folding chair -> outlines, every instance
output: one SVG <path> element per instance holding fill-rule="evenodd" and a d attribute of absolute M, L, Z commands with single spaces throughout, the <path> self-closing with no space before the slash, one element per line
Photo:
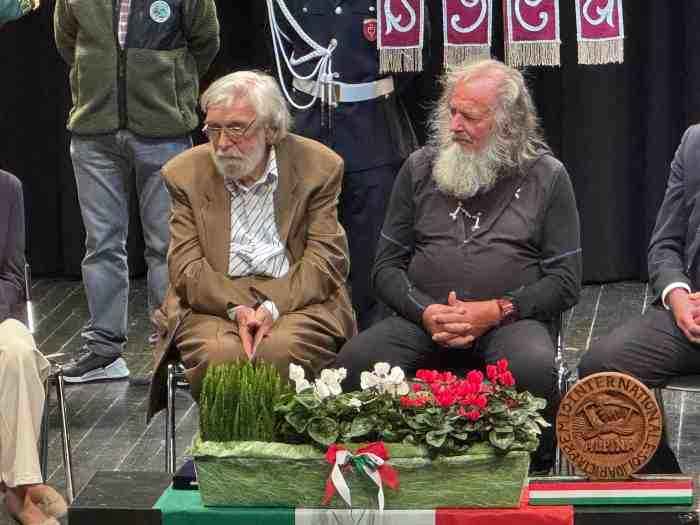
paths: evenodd
<path fill-rule="evenodd" d="M 175 469 L 176 453 L 175 422 L 175 394 L 178 387 L 185 389 L 188 385 L 183 365 L 179 363 L 170 362 L 167 367 L 167 378 L 166 382 L 167 396 L 166 412 L 165 433 L 165 465 L 167 473 L 173 474 Z"/>
<path fill-rule="evenodd" d="M 74 496 L 74 487 L 69 432 L 67 421 L 62 368 L 51 361 L 52 355 L 47 356 L 51 366 L 50 372 L 45 383 L 45 402 L 41 428 L 40 445 L 40 463 L 43 480 L 47 480 L 48 470 L 48 462 L 49 406 L 51 389 L 50 385 L 52 381 L 56 388 L 56 393 L 61 424 L 61 431 L 63 454 L 63 461 L 66 483 L 66 492 L 68 503 L 72 503 Z M 31 293 L 31 281 L 29 265 L 25 263 L 24 272 L 27 326 L 31 334 L 35 334 L 35 321 Z"/>

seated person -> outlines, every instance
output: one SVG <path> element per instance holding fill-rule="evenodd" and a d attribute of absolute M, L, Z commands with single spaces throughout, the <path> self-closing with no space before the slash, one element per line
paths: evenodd
<path fill-rule="evenodd" d="M 657 216 L 648 251 L 648 267 L 650 282 L 655 299 L 644 315 L 627 322 L 593 344 L 581 361 L 579 368 L 580 377 L 603 371 L 617 371 L 635 376 L 650 388 L 662 386 L 673 376 L 700 373 L 700 297 L 697 293 L 700 288 L 700 265 L 698 259 L 700 244 L 700 206 L 696 200 L 700 186 L 700 126 L 694 125 L 686 131 L 672 161 L 665 196 Z M 676 473 L 681 471 L 674 455 L 664 439 L 656 453 L 642 471 L 648 473 Z"/>
<path fill-rule="evenodd" d="M 9 173 L 0 170 L 0 408 L 0 492 L 4 492 L 5 505 L 10 514 L 23 525 L 41 524 L 46 525 L 59 524 L 55 517 L 66 514 L 66 503 L 54 489 L 43 484 L 37 449 L 45 397 L 44 382 L 49 372 L 49 363 L 37 349 L 33 338 L 26 326 L 10 316 L 24 298 L 23 274 L 25 241 L 23 195 L 20 181 Z"/>
<path fill-rule="evenodd" d="M 289 133 L 290 114 L 276 81 L 264 73 L 241 71 L 226 76 L 213 83 L 201 97 L 201 108 L 206 114 L 204 131 L 211 141 L 181 154 L 165 165 L 162 172 L 174 203 L 170 219 L 171 241 L 168 257 L 170 285 L 164 304 L 165 335 L 156 347 L 157 365 L 151 387 L 150 416 L 165 406 L 164 370 L 166 361 L 181 358 L 194 396 L 197 400 L 207 365 L 243 359 L 264 360 L 275 365 L 286 379 L 290 362 L 301 366 L 313 374 L 333 363 L 337 350 L 353 332 L 352 312 L 345 284 L 349 268 L 347 238 L 336 214 L 344 163 L 334 152 L 319 143 Z"/>
<path fill-rule="evenodd" d="M 356 336 L 343 347 L 334 365 L 348 368 L 345 387 L 358 388 L 361 372 L 381 360 L 413 373 L 418 368 L 467 368 L 507 358 L 520 388 L 550 400 L 550 415 L 555 403 L 554 344 L 551 327 L 560 312 L 578 302 L 581 268 L 578 214 L 570 181 L 564 166 L 551 155 L 539 132 L 534 105 L 520 73 L 500 62 L 488 60 L 462 66 L 445 75 L 443 93 L 435 112 L 430 143 L 410 156 L 398 174 L 380 238 L 371 280 L 378 297 L 397 313 Z"/>

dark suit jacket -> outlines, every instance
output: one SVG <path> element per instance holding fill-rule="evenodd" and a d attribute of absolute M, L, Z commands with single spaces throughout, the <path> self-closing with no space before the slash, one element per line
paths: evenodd
<path fill-rule="evenodd" d="M 698 259 L 698 253 L 700 249 L 700 169 L 700 125 L 694 125 L 686 130 L 672 162 L 665 196 L 658 213 L 648 252 L 648 265 L 650 280 L 656 300 L 659 299 L 664 289 L 673 282 L 681 282 L 687 284 L 695 292 L 700 286 L 700 267 Z"/>
<path fill-rule="evenodd" d="M 0 322 L 9 317 L 24 297 L 23 272 L 25 260 L 25 225 L 22 186 L 20 181 L 14 176 L 9 173 L 0 170 Z"/>
<path fill-rule="evenodd" d="M 353 315 L 345 285 L 349 267 L 348 249 L 345 233 L 337 218 L 337 206 L 343 172 L 343 161 L 330 150 L 317 142 L 290 134 L 275 147 L 279 178 L 274 197 L 275 216 L 281 241 L 285 244 L 291 269 L 284 276 L 275 279 L 253 276 L 234 278 L 228 276 L 231 204 L 230 196 L 211 158 L 211 146 L 206 144 L 190 149 L 171 160 L 162 169 L 173 203 L 170 221 L 171 241 L 168 256 L 170 286 L 163 305 L 167 328 L 155 350 L 156 366 L 152 383 L 148 418 L 164 407 L 164 386 L 166 365 L 174 352 L 170 344 L 182 318 L 191 311 L 198 313 L 228 318 L 227 309 L 231 304 L 252 306 L 268 299 L 274 302 L 282 316 L 310 305 L 320 305 L 326 324 L 330 323 L 335 338 L 342 344 L 353 333 Z"/>

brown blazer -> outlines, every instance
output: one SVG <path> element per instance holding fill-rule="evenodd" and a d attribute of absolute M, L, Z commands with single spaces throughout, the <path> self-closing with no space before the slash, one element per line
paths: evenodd
<path fill-rule="evenodd" d="M 289 135 L 275 147 L 279 178 L 274 197 L 275 215 L 280 239 L 286 246 L 290 267 L 288 274 L 276 279 L 257 277 L 229 278 L 227 274 L 229 261 L 231 198 L 211 158 L 210 144 L 198 146 L 179 155 L 167 163 L 162 171 L 173 202 L 170 223 L 171 239 L 168 257 L 170 284 L 163 306 L 162 336 L 154 351 L 156 364 L 151 387 L 148 420 L 165 406 L 165 381 L 167 362 L 177 359 L 176 350 L 170 345 L 181 319 L 191 311 L 227 318 L 227 309 L 232 304 L 254 306 L 267 299 L 274 301 L 281 316 L 312 304 L 327 306 L 327 321 L 332 321 L 339 343 L 349 338 L 353 331 L 353 315 L 345 284 L 349 269 L 348 247 L 345 233 L 337 218 L 337 205 L 342 182 L 343 162 L 340 157 L 318 142 L 295 135 Z"/>

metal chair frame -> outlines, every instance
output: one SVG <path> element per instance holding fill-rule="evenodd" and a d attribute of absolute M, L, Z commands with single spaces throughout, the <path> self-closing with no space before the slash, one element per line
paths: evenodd
<path fill-rule="evenodd" d="M 556 378 L 556 389 L 561 399 L 568 391 L 575 381 L 575 378 L 565 362 L 563 353 L 565 348 L 564 331 L 565 327 L 564 318 L 565 312 L 560 312 L 557 322 L 556 353 L 555 356 Z M 563 455 L 559 447 L 555 445 L 555 455 L 553 469 L 554 476 L 573 475 L 573 468 Z M 556 418 L 553 424 L 556 425 Z"/>
<path fill-rule="evenodd" d="M 167 378 L 166 382 L 167 398 L 166 411 L 165 434 L 165 469 L 167 473 L 173 474 L 175 470 L 176 452 L 175 425 L 175 392 L 177 387 L 186 382 L 186 376 L 179 363 L 170 362 L 167 366 Z"/>
<path fill-rule="evenodd" d="M 61 426 L 62 450 L 66 484 L 66 493 L 69 505 L 74 500 L 74 481 L 72 469 L 72 461 L 68 423 L 64 392 L 64 381 L 62 368 L 51 362 L 51 370 L 45 382 L 45 401 L 41 427 L 40 442 L 40 466 L 43 479 L 47 480 L 48 470 L 48 453 L 49 413 L 48 406 L 50 401 L 51 383 L 53 382 L 56 388 L 56 394 Z M 30 333 L 35 334 L 35 320 L 31 295 L 31 277 L 29 264 L 25 263 L 24 272 L 24 278 L 27 326 Z M 50 361 L 51 356 L 46 356 Z"/>

